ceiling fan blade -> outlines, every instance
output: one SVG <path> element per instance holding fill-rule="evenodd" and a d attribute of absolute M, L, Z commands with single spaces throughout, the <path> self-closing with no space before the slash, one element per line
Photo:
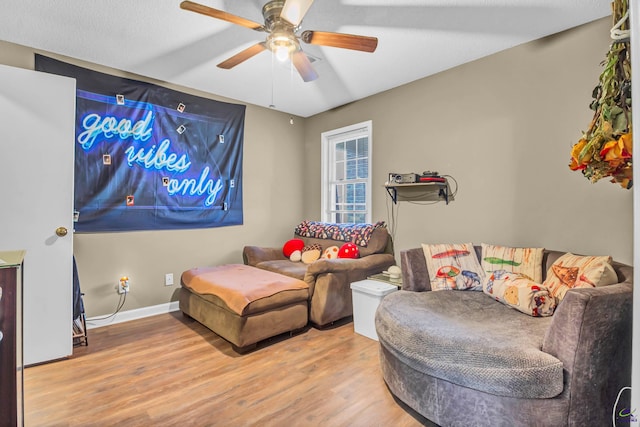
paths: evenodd
<path fill-rule="evenodd" d="M 373 52 L 376 50 L 378 39 L 374 37 L 356 35 L 340 33 L 317 31 L 304 31 L 301 35 L 301 39 L 306 43 L 318 45 L 342 48 L 368 52 Z"/>
<path fill-rule="evenodd" d="M 264 31 L 263 25 L 255 22 L 229 13 L 203 5 L 190 1 L 185 1 L 180 2 L 180 8 L 198 13 L 222 20 L 258 31 Z"/>
<path fill-rule="evenodd" d="M 313 68 L 308 58 L 303 51 L 299 49 L 292 55 L 291 59 L 294 66 L 305 82 L 313 81 L 318 78 L 318 74 Z"/>
<path fill-rule="evenodd" d="M 302 21 L 308 10 L 312 4 L 314 0 L 286 0 L 281 12 L 280 17 L 286 20 L 290 23 L 297 27 Z"/>
<path fill-rule="evenodd" d="M 260 42 L 238 53 L 224 61 L 218 64 L 217 67 L 225 69 L 230 69 L 243 62 L 247 60 L 266 49 L 265 42 Z"/>

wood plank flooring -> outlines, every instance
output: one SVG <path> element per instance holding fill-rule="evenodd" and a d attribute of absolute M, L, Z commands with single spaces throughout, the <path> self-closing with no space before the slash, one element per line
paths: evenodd
<path fill-rule="evenodd" d="M 89 347 L 75 347 L 72 358 L 25 369 L 25 426 L 346 426 L 416 426 L 432 424 L 393 398 L 381 376 L 378 357 L 378 343 L 353 332 L 353 323 L 345 322 L 332 328 L 321 330 L 310 328 L 294 336 L 277 337 L 259 345 L 257 350 L 244 355 L 235 354 L 230 344 L 197 322 L 176 312 L 89 330 Z"/>

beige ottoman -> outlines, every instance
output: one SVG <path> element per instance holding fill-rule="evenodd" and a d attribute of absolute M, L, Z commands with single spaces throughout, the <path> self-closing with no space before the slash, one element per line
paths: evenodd
<path fill-rule="evenodd" d="M 236 351 L 243 353 L 254 348 L 259 341 L 287 332 L 299 330 L 307 326 L 309 292 L 308 285 L 303 281 L 276 273 L 241 264 L 231 264 L 220 266 L 189 269 L 182 274 L 179 307 L 184 314 L 191 317 L 231 343 Z"/>

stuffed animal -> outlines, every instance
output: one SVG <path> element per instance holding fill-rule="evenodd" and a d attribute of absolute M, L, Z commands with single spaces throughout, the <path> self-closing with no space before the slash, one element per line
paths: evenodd
<path fill-rule="evenodd" d="M 296 250 L 289 256 L 290 261 L 295 262 L 300 262 L 302 258 L 302 251 L 300 250 Z"/>
<path fill-rule="evenodd" d="M 306 264 L 310 264 L 319 259 L 321 255 L 322 251 L 322 247 L 318 244 L 311 244 L 313 245 L 303 247 L 301 258 L 302 262 Z"/>
<path fill-rule="evenodd" d="M 353 243 L 345 243 L 345 244 L 341 246 L 338 252 L 338 258 L 359 258 L 359 250 L 357 246 Z"/>
<path fill-rule="evenodd" d="M 300 239 L 291 239 L 284 244 L 283 249 L 283 255 L 291 260 L 291 261 L 296 262 L 300 261 L 303 248 L 304 248 L 304 241 Z"/>
<path fill-rule="evenodd" d="M 322 258 L 331 259 L 336 259 L 338 258 L 339 248 L 338 246 L 329 246 L 323 253 Z"/>

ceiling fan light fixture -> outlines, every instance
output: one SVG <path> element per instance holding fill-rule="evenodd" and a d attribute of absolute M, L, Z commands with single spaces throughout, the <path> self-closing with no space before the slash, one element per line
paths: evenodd
<path fill-rule="evenodd" d="M 277 46 L 275 52 L 276 59 L 280 61 L 280 62 L 284 62 L 289 58 L 290 52 L 291 51 L 288 47 L 284 46 Z"/>
<path fill-rule="evenodd" d="M 292 52 L 296 50 L 298 45 L 296 42 L 295 37 L 288 33 L 274 33 L 267 39 L 267 46 L 273 53 L 279 61 L 283 62 L 289 59 Z"/>

